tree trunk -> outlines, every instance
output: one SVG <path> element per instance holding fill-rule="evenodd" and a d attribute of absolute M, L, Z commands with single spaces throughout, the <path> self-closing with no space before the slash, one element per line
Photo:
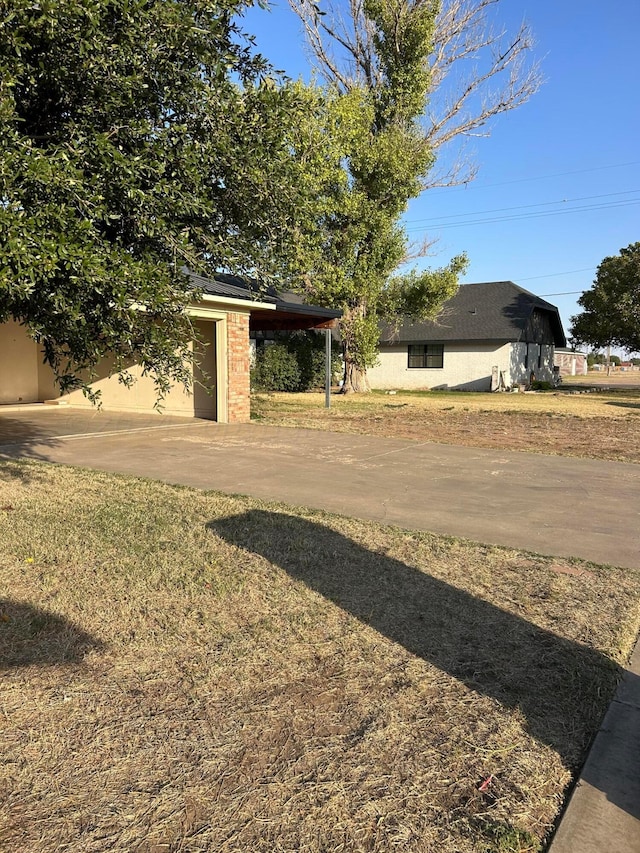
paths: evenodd
<path fill-rule="evenodd" d="M 341 391 L 342 394 L 370 392 L 371 390 L 368 380 L 366 370 L 361 369 L 345 355 L 345 373 L 344 382 Z"/>
<path fill-rule="evenodd" d="M 377 352 L 377 343 L 379 335 L 377 317 L 368 315 L 366 302 L 360 298 L 356 303 L 343 307 L 343 315 L 340 325 L 340 331 L 342 338 L 345 369 L 342 393 L 365 393 L 371 390 L 367 377 L 367 370 L 366 365 L 375 363 L 375 356 Z"/>

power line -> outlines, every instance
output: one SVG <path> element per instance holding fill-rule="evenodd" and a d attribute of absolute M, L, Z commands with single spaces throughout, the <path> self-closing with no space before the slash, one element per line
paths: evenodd
<path fill-rule="evenodd" d="M 431 229 L 438 228 L 452 228 L 470 225 L 487 224 L 498 222 L 516 221 L 520 220 L 542 218 L 563 214 L 587 211 L 602 210 L 635 205 L 640 203 L 640 199 L 627 200 L 601 204 L 585 205 L 564 210 L 550 211 L 542 211 L 525 214 L 517 214 L 513 215 L 472 220 L 460 222 L 439 222 L 433 223 L 427 226 L 421 226 L 406 229 L 407 232 L 422 231 L 427 227 Z"/>
<path fill-rule="evenodd" d="M 544 294 L 535 294 L 541 297 L 555 296 L 566 295 L 572 295 L 581 294 L 585 292 L 581 289 L 580 291 L 560 292 Z"/>
<path fill-rule="evenodd" d="M 582 272 L 590 271 L 594 271 L 595 269 L 593 266 L 588 268 L 583 268 L 576 270 L 569 271 L 543 275 L 531 277 L 523 278 L 517 278 L 518 281 L 527 281 L 537 279 L 562 276 Z"/>
<path fill-rule="evenodd" d="M 466 222 L 448 223 L 444 222 L 431 224 L 433 225 L 427 226 L 432 229 L 437 228 L 442 229 L 462 227 L 472 225 L 478 225 L 542 218 L 572 213 L 592 211 L 607 210 L 640 204 L 640 199 L 631 200 L 578 207 L 567 210 L 548 211 L 510 216 L 471 220 Z M 423 231 L 425 227 L 408 228 L 406 232 Z"/>
<path fill-rule="evenodd" d="M 557 204 L 563 204 L 630 194 L 640 192 L 639 189 L 581 197 L 538 203 L 502 208 L 447 215 L 439 217 L 433 217 L 411 220 L 406 220 L 407 224 L 416 223 L 432 222 L 436 219 L 450 219 L 461 218 L 467 216 L 477 216 L 500 212 L 528 209 L 536 207 L 542 207 Z"/>
<path fill-rule="evenodd" d="M 490 184 L 466 184 L 462 186 L 445 188 L 433 191 L 433 195 L 445 192 L 449 192 L 453 189 L 459 190 L 482 189 L 508 185 L 525 182 L 538 181 L 546 179 L 578 174 L 582 174 L 616 168 L 621 168 L 629 166 L 640 165 L 640 161 L 631 161 L 631 162 L 598 166 L 585 169 L 568 171 L 539 176 L 516 179 Z"/>

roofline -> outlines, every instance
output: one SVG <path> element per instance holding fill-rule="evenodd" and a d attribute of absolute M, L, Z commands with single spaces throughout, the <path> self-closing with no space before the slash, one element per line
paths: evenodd
<path fill-rule="evenodd" d="M 481 337 L 475 338 L 469 337 L 459 338 L 429 338 L 427 343 L 446 344 L 471 342 L 476 343 L 527 343 L 515 337 Z M 425 343 L 425 338 L 415 337 L 417 338 L 395 339 L 395 340 L 379 338 L 379 345 L 384 346 L 388 346 Z"/>
<path fill-rule="evenodd" d="M 339 319 L 343 314 L 342 310 L 324 308 L 320 306 L 310 305 L 303 303 L 293 303 L 282 300 L 278 300 L 275 305 L 271 306 L 277 310 L 284 311 L 294 314 L 308 315 L 329 319 Z"/>
<path fill-rule="evenodd" d="M 256 309 L 274 311 L 278 308 L 277 304 L 258 301 L 254 301 L 250 299 L 246 299 L 218 296 L 202 293 L 197 301 L 210 302 L 237 307 L 242 307 L 250 311 Z"/>
<path fill-rule="evenodd" d="M 536 300 L 552 308 L 557 308 L 553 304 L 529 290 L 523 287 L 516 282 L 509 279 L 479 282 L 462 282 L 458 287 L 467 287 L 502 284 L 510 284 L 522 292 Z"/>
<path fill-rule="evenodd" d="M 243 307 L 250 312 L 267 310 L 265 311 L 283 312 L 327 320 L 339 319 L 343 314 L 342 310 L 330 309 L 304 303 L 290 302 L 275 293 L 257 292 L 251 279 L 245 279 L 245 287 L 224 280 L 225 277 L 237 279 L 242 278 L 224 273 L 219 273 L 210 278 L 203 277 L 188 270 L 189 278 L 200 293 L 199 297 L 200 301 L 236 307 Z M 205 290 L 207 283 L 215 286 L 216 282 L 229 289 L 238 292 L 237 296 L 227 296 L 209 293 Z"/>

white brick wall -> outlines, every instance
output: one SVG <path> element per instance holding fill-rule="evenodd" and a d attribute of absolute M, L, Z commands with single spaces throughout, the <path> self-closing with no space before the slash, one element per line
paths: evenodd
<path fill-rule="evenodd" d="M 466 344 L 456 343 L 444 343 L 443 368 L 408 368 L 408 344 L 401 344 L 381 348 L 378 366 L 369 369 L 367 373 L 371 387 L 375 389 L 430 389 L 447 387 L 451 389 L 489 391 L 491 387 L 492 367 L 497 366 L 503 373 L 506 385 L 528 382 L 532 370 L 537 379 L 551 381 L 553 374 L 553 346 L 542 344 L 542 366 L 537 366 L 541 345 L 533 344 L 508 343 L 500 345 L 489 343 Z M 526 361 L 527 346 L 529 346 L 529 368 Z"/>

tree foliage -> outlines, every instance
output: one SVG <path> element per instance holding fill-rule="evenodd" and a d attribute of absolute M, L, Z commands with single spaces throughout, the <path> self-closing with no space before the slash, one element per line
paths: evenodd
<path fill-rule="evenodd" d="M 300 390 L 301 377 L 299 364 L 294 353 L 288 349 L 285 342 L 269 342 L 268 345 L 259 347 L 256 352 L 255 361 L 251 371 L 251 386 L 253 391 L 272 391 L 295 392 Z"/>
<path fill-rule="evenodd" d="M 631 352 L 640 352 L 640 241 L 620 250 L 618 255 L 605 258 L 598 267 L 593 287 L 579 298 L 578 303 L 584 309 L 582 313 L 571 318 L 571 335 L 574 341 L 600 348 L 613 345 Z"/>
<path fill-rule="evenodd" d="M 368 85 L 355 84 L 341 92 L 334 87 L 327 92 L 325 121 L 330 125 L 326 138 L 336 140 L 329 156 L 341 165 L 343 180 L 333 179 L 312 234 L 321 233 L 321 240 L 299 255 L 307 296 L 318 303 L 343 308 L 341 328 L 345 359 L 345 391 L 367 390 L 366 370 L 376 362 L 380 319 L 408 312 L 425 319 L 436 314 L 442 302 L 454 294 L 458 275 L 465 267 L 464 257 L 455 258 L 445 269 L 393 277 L 398 268 L 408 260 L 409 245 L 400 221 L 409 199 L 418 195 L 434 160 L 432 150 L 418 123 L 423 112 L 431 74 L 427 60 L 433 49 L 437 3 L 410 4 L 367 0 L 365 11 L 372 32 L 371 45 L 378 71 Z"/>
<path fill-rule="evenodd" d="M 372 91 L 384 87 L 387 69 L 380 47 L 381 22 L 386 45 L 404 44 L 404 56 L 411 61 L 412 41 L 406 39 L 406 30 L 419 14 L 434 19 L 430 27 L 432 48 L 426 57 L 418 45 L 418 63 L 412 63 L 413 70 L 406 76 L 398 76 L 392 81 L 424 93 L 419 112 L 422 137 L 433 152 L 439 152 L 455 143 L 463 143 L 457 154 L 447 159 L 445 167 L 432 169 L 424 177 L 424 188 L 470 182 L 477 173 L 473 162 L 465 156 L 464 142 L 473 137 L 488 135 L 491 120 L 524 104 L 540 87 L 542 78 L 538 64 L 530 59 L 535 40 L 526 22 L 511 34 L 495 19 L 502 0 L 389 0 L 385 5 L 385 20 L 381 21 L 376 5 L 367 0 L 288 0 L 302 23 L 314 67 L 324 80 L 343 94 L 362 89 Z"/>
<path fill-rule="evenodd" d="M 27 326 L 58 375 L 63 389 L 77 386 L 105 354 L 112 354 L 116 371 L 135 359 L 155 379 L 160 395 L 175 381 L 189 382 L 189 340 L 194 336 L 185 308 L 193 296 L 183 271 L 186 266 L 206 275 L 217 269 L 273 273 L 290 243 L 285 236 L 301 201 L 300 160 L 293 157 L 292 135 L 307 112 L 307 96 L 301 86 L 274 86 L 267 66 L 235 23 L 242 0 L 0 0 L 0 322 L 12 317 Z M 266 257 L 274 266 L 265 270 Z"/>
<path fill-rule="evenodd" d="M 526 61 L 533 41 L 525 24 L 512 36 L 491 26 L 490 13 L 500 0 L 290 0 L 290 4 L 302 22 L 314 66 L 351 120 L 346 122 L 342 162 L 347 178 L 330 213 L 322 218 L 324 234 L 322 258 L 310 268 L 307 291 L 316 302 L 343 308 L 341 329 L 345 351 L 345 390 L 367 390 L 366 371 L 377 359 L 378 321 L 407 313 L 418 319 L 433 319 L 443 303 L 455 293 L 458 277 L 465 269 L 466 257 L 456 257 L 443 269 L 397 275 L 397 270 L 427 252 L 428 245 L 410 246 L 400 223 L 408 202 L 428 187 L 466 182 L 474 176 L 474 167 L 463 157 L 448 158 L 443 167 L 436 166 L 436 153 L 457 140 L 485 133 L 489 120 L 524 103 L 540 86 L 539 69 Z"/>

